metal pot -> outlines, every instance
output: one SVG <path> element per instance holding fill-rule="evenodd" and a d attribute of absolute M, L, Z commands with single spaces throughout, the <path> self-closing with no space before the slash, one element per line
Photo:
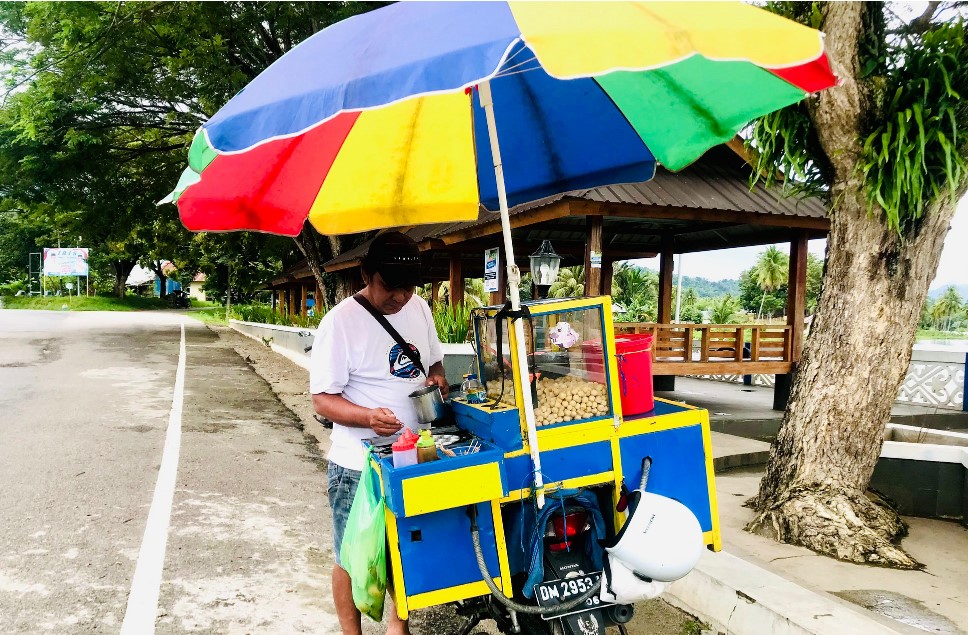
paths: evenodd
<path fill-rule="evenodd" d="M 446 408 L 439 386 L 435 385 L 431 385 L 412 392 L 409 396 L 415 408 L 419 424 L 428 426 L 433 422 L 446 416 L 447 413 Z"/>

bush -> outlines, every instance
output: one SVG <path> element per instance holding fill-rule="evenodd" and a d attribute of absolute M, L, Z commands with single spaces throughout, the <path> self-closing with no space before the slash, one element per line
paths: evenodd
<path fill-rule="evenodd" d="M 467 341 L 470 328 L 470 317 L 471 309 L 463 304 L 452 307 L 442 304 L 436 304 L 433 309 L 432 314 L 439 339 L 443 343 L 462 343 Z"/>
<path fill-rule="evenodd" d="M 22 280 L 15 281 L 12 281 L 6 284 L 0 285 L 0 296 L 15 296 L 18 292 L 26 289 L 26 282 Z"/>
<path fill-rule="evenodd" d="M 272 309 L 271 305 L 252 304 L 233 305 L 231 311 L 231 317 L 240 321 L 307 328 L 317 328 L 322 316 L 318 314 L 312 316 L 292 315 L 285 315 Z"/>

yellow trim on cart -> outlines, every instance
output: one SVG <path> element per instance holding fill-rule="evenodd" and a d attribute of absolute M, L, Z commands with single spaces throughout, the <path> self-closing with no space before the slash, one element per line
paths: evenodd
<path fill-rule="evenodd" d="M 545 495 L 561 489 L 570 489 L 602 484 L 614 481 L 614 471 L 609 471 L 591 475 L 558 481 L 545 483 L 543 488 Z M 509 492 L 508 496 L 499 499 L 502 504 L 507 503 L 518 502 L 531 496 L 532 488 L 524 488 Z"/>
<path fill-rule="evenodd" d="M 542 452 L 555 450 L 609 440 L 613 437 L 615 432 L 612 418 L 610 417 L 578 424 L 559 426 L 552 428 L 538 429 L 538 439 L 539 447 Z"/>
<path fill-rule="evenodd" d="M 664 415 L 624 421 L 618 431 L 618 437 L 623 438 L 694 425 L 699 425 L 700 421 L 696 411 L 673 413 Z"/>
<path fill-rule="evenodd" d="M 572 311 L 578 309 L 600 306 L 606 301 L 610 303 L 611 299 L 610 296 L 594 296 L 592 297 L 565 299 L 553 302 L 543 302 L 539 305 L 534 305 L 530 306 L 532 314 L 540 314 Z"/>
<path fill-rule="evenodd" d="M 406 582 L 404 577 L 398 539 L 398 532 L 395 517 L 388 507 L 385 507 L 386 529 L 389 542 L 388 552 L 389 551 L 392 576 L 392 589 L 398 617 L 402 620 L 407 620 L 409 613 L 406 594 Z"/>
<path fill-rule="evenodd" d="M 408 597 L 407 602 L 410 610 L 415 610 L 443 604 L 478 596 L 489 595 L 490 591 L 484 580 L 428 592 Z M 506 593 L 506 587 L 502 587 L 502 578 L 493 578 L 494 583 L 500 587 Z"/>
<path fill-rule="evenodd" d="M 606 326 L 603 333 L 603 349 L 607 363 L 608 373 L 607 375 L 610 379 L 608 387 L 610 395 L 612 410 L 620 422 L 623 414 L 621 404 L 621 378 L 618 371 L 614 328 L 607 328 L 607 325 L 612 324 L 611 299 L 609 296 L 603 306 L 603 319 Z"/>
<path fill-rule="evenodd" d="M 722 551 L 722 543 L 717 494 L 715 484 L 714 462 L 710 428 L 708 416 L 708 411 L 702 410 L 701 415 L 701 425 L 703 445 L 705 452 L 705 464 L 712 531 L 711 542 L 714 551 Z"/>
<path fill-rule="evenodd" d="M 497 500 L 491 500 L 492 521 L 495 537 L 495 541 L 503 589 L 511 589 L 509 559 L 507 549 L 506 538 L 504 530 L 500 504 Z"/>
<path fill-rule="evenodd" d="M 471 504 L 500 498 L 503 493 L 499 462 L 491 462 L 478 465 L 409 478 L 401 482 L 405 516 L 412 516 L 459 507 Z"/>
<path fill-rule="evenodd" d="M 612 503 L 613 521 L 613 528 L 616 534 L 624 523 L 625 516 L 624 512 L 619 512 L 617 508 L 621 494 L 621 484 L 624 478 L 624 473 L 622 467 L 620 442 L 616 436 L 611 439 L 611 451 L 613 464 L 614 482 Z"/>

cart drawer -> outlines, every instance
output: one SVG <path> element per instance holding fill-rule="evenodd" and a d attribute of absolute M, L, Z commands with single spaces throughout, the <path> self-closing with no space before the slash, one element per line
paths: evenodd
<path fill-rule="evenodd" d="M 507 495 L 507 480 L 504 467 L 503 451 L 483 441 L 479 452 L 470 455 L 442 458 L 436 461 L 395 469 L 390 458 L 381 459 L 381 471 L 384 487 L 386 504 L 396 517 L 401 518 L 461 507 L 471 504 L 499 499 Z"/>

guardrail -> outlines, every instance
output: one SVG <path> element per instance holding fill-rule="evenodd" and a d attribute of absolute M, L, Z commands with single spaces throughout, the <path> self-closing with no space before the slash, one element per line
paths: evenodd
<path fill-rule="evenodd" d="M 784 325 L 744 324 L 670 324 L 648 323 L 615 323 L 615 334 L 653 334 L 653 373 L 657 375 L 760 374 L 790 373 L 792 359 L 792 327 Z"/>

